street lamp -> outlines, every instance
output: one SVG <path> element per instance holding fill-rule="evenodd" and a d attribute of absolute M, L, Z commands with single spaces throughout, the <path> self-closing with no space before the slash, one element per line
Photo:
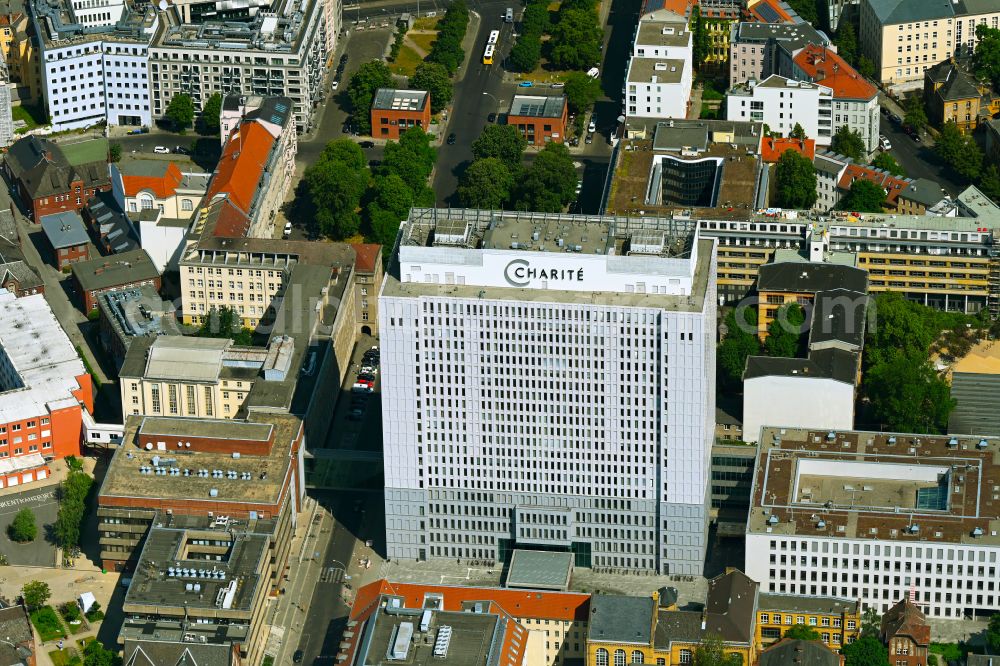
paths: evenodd
<path fill-rule="evenodd" d="M 497 117 L 500 113 L 500 108 L 502 104 L 503 100 L 499 100 L 496 96 L 489 92 L 483 90 L 482 94 L 485 96 L 490 96 L 497 104 Z"/>

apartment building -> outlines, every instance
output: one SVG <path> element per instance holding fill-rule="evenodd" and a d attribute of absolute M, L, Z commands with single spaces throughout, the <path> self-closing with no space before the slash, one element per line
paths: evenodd
<path fill-rule="evenodd" d="M 97 497 L 98 528 L 102 563 L 107 570 L 131 572 L 132 582 L 124 599 L 125 618 L 118 638 L 129 655 L 147 642 L 215 647 L 215 652 L 228 658 L 210 663 L 234 664 L 259 662 L 263 649 L 267 598 L 277 593 L 287 569 L 292 533 L 304 494 L 302 455 L 305 444 L 302 420 L 292 415 L 252 412 L 246 420 L 210 420 L 163 417 L 128 417 L 120 446 L 114 452 Z"/>
<path fill-rule="evenodd" d="M 384 421 L 387 544 L 391 558 L 503 560 L 514 546 L 533 544 L 570 549 L 580 566 L 607 566 L 675 573 L 700 572 L 707 524 L 709 462 L 715 415 L 713 379 L 715 308 L 713 243 L 700 240 L 691 221 L 624 217 L 578 218 L 568 215 L 469 210 L 413 209 L 401 232 L 397 271 L 386 276 L 379 303 L 384 408 L 398 416 Z M 452 412 L 456 385 L 464 387 L 466 399 L 482 406 L 481 413 Z M 476 463 L 454 466 L 454 441 L 465 442 Z M 629 465 L 627 484 L 601 470 L 607 465 Z M 661 409 L 650 397 L 670 386 L 670 409 Z M 453 519 L 486 505 L 491 509 L 481 520 Z M 577 415 L 564 424 L 551 420 L 555 412 Z M 606 374 L 605 367 L 621 368 L 628 381 Z M 537 461 L 526 474 L 522 468 L 525 459 Z"/>
<path fill-rule="evenodd" d="M 914 2 L 907 0 L 861 0 L 858 42 L 862 53 L 869 57 L 875 65 L 875 77 L 884 85 L 908 89 L 918 88 L 929 68 L 954 56 L 967 56 L 973 54 L 976 43 L 975 26 L 1000 27 L 1000 8 L 992 3 L 973 0 L 958 0 L 948 3 Z"/>
<path fill-rule="evenodd" d="M 139 158 L 124 156 L 120 161 L 110 165 L 112 192 L 121 210 L 127 213 L 139 213 L 143 211 L 156 211 L 165 217 L 180 220 L 191 220 L 207 190 L 209 175 L 192 168 L 194 164 L 179 161 Z"/>
<path fill-rule="evenodd" d="M 692 663 L 693 654 L 707 638 L 721 639 L 724 655 L 739 657 L 744 664 L 754 664 L 759 645 L 754 632 L 755 618 L 758 607 L 758 584 L 740 571 L 731 569 L 709 581 L 706 602 L 702 611 L 677 610 L 677 590 L 665 587 L 648 597 L 596 594 L 592 596 L 587 638 L 587 666 L 609 666 L 622 663 L 678 666 Z"/>
<path fill-rule="evenodd" d="M 994 115 L 1000 112 L 1000 96 L 993 94 L 989 84 L 977 80 L 975 76 L 961 67 L 952 58 L 927 69 L 924 75 L 923 101 L 930 123 L 939 128 L 952 120 L 963 133 L 971 132 L 982 122 L 986 122 Z"/>
<path fill-rule="evenodd" d="M 95 387 L 73 345 L 63 330 L 42 294 L 17 297 L 11 292 L 0 290 L 0 486 L 8 488 L 47 478 L 51 473 L 51 461 L 69 456 L 79 456 L 85 412 L 93 413 Z"/>
<path fill-rule="evenodd" d="M 590 594 L 543 590 L 524 590 L 401 583 L 381 579 L 359 589 L 350 614 L 351 621 L 362 622 L 380 608 L 395 607 L 401 616 L 411 616 L 415 628 L 426 609 L 443 613 L 468 613 L 478 606 L 482 611 L 504 615 L 521 628 L 528 653 L 540 664 L 551 666 L 584 659 Z M 360 659 L 365 632 L 345 637 L 346 646 L 341 646 L 341 654 L 347 655 L 346 663 L 353 664 L 369 663 Z"/>
<path fill-rule="evenodd" d="M 1000 442 L 995 438 L 776 428 L 765 428 L 761 438 L 746 537 L 746 570 L 768 593 L 839 597 L 860 600 L 863 606 L 885 614 L 896 601 L 907 596 L 922 607 L 928 618 L 958 618 L 995 612 L 1000 606 L 997 578 L 998 518 L 992 489 L 1000 483 L 1000 468 L 996 463 Z"/>
<path fill-rule="evenodd" d="M 54 130 L 78 129 L 104 122 L 110 125 L 148 125 L 152 123 L 148 61 L 148 45 L 159 24 L 157 10 L 149 5 L 137 5 L 129 0 L 102 0 L 87 2 L 33 0 L 28 4 L 40 48 L 39 57 L 43 95 Z"/>
<path fill-rule="evenodd" d="M 806 23 L 740 22 L 733 24 L 731 29 L 729 63 L 729 85 L 734 86 L 744 83 L 752 79 L 760 81 L 778 72 L 778 59 L 781 52 L 793 54 L 810 44 L 830 47 L 829 38 Z"/>
<path fill-rule="evenodd" d="M 0 14 L 0 51 L 11 82 L 17 84 L 18 98 L 23 102 L 33 104 L 39 100 L 41 85 L 38 58 L 38 47 L 32 36 L 31 18 L 28 13 L 21 11 Z"/>
<path fill-rule="evenodd" d="M 72 263 L 72 274 L 80 304 L 85 313 L 89 313 L 97 309 L 97 298 L 103 293 L 129 288 L 136 288 L 148 285 L 159 291 L 161 284 L 160 273 L 144 250 L 138 249 L 107 257 L 99 257 L 85 261 Z"/>
<path fill-rule="evenodd" d="M 313 130 L 319 103 L 325 99 L 323 80 L 328 64 L 329 46 L 339 32 L 341 2 L 321 3 L 317 0 L 274 0 L 267 11 L 260 11 L 242 21 L 209 16 L 189 17 L 174 5 L 161 14 L 162 20 L 150 44 L 150 75 L 158 82 L 151 95 L 152 113 L 158 117 L 164 113 L 173 95 L 183 93 L 190 95 L 198 109 L 212 94 L 290 98 L 297 133 Z M 336 28 L 333 37 L 326 33 L 331 25 Z M 333 10 L 337 13 L 331 22 L 329 12 Z"/>
<path fill-rule="evenodd" d="M 354 277 L 354 285 L 355 321 L 358 335 L 378 336 L 378 288 L 382 284 L 384 273 L 382 254 L 382 246 L 375 244 L 352 244 L 355 254 Z"/>
<path fill-rule="evenodd" d="M 726 107 L 727 119 L 748 122 L 763 122 L 774 132 L 781 135 L 789 135 L 797 124 L 803 128 L 807 137 L 814 139 L 818 146 L 829 146 L 833 133 L 832 124 L 833 92 L 828 86 L 772 75 L 758 83 L 752 80 L 728 90 L 726 97 Z"/>
<path fill-rule="evenodd" d="M 43 280 L 26 261 L 20 236 L 11 210 L 0 210 L 0 287 L 19 297 L 35 294 L 43 294 L 45 286 Z"/>
<path fill-rule="evenodd" d="M 627 92 L 626 107 L 627 115 L 654 118 L 687 118 L 693 75 L 692 34 L 683 21 L 678 21 L 676 15 L 664 10 L 659 10 L 642 16 L 636 29 L 623 92 Z"/>
<path fill-rule="evenodd" d="M 779 594 L 761 592 L 758 597 L 759 608 L 756 625 L 756 634 L 761 645 L 766 646 L 776 644 L 791 627 L 804 625 L 813 629 L 818 633 L 823 644 L 837 650 L 857 639 L 861 630 L 862 609 L 859 600 L 833 597 Z"/>

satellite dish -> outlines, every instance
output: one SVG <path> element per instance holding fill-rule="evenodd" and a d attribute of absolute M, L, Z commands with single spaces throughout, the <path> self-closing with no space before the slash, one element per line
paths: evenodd
<path fill-rule="evenodd" d="M 158 4 L 158 8 L 162 11 L 164 11 L 168 8 L 168 4 L 167 0 L 160 0 Z"/>

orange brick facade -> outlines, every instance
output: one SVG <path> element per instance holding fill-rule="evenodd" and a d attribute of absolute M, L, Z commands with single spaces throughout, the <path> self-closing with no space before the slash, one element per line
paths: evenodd
<path fill-rule="evenodd" d="M 53 248 L 56 268 L 60 270 L 76 262 L 89 259 L 89 251 L 87 243 L 81 245 L 57 249 Z"/>
<path fill-rule="evenodd" d="M 430 103 L 430 97 L 428 92 L 428 101 L 424 106 L 423 110 L 407 110 L 371 109 L 371 118 L 372 134 L 373 138 L 398 140 L 400 134 L 412 127 L 420 127 L 426 131 L 429 127 L 431 118 Z"/>
<path fill-rule="evenodd" d="M 72 183 L 71 190 L 61 194 L 38 198 L 31 200 L 31 208 L 32 220 L 37 223 L 43 216 L 53 213 L 68 211 L 80 212 L 86 204 L 97 192 L 111 190 L 110 184 L 106 186 L 85 188 L 81 179 Z M 21 184 L 17 183 L 20 197 L 23 202 L 28 202 L 29 198 Z"/>
<path fill-rule="evenodd" d="M 544 118 L 524 116 L 508 115 L 507 124 L 516 126 L 520 132 L 527 140 L 530 145 L 543 146 L 547 143 L 552 142 L 563 143 L 565 136 L 568 116 L 565 104 L 560 118 Z"/>

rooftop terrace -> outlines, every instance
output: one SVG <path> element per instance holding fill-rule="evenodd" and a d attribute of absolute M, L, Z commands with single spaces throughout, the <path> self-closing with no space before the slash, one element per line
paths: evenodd
<path fill-rule="evenodd" d="M 1000 439 L 992 438 L 888 434 L 864 432 L 835 432 L 766 428 L 762 432 L 748 526 L 749 532 L 919 542 L 1000 545 Z"/>

